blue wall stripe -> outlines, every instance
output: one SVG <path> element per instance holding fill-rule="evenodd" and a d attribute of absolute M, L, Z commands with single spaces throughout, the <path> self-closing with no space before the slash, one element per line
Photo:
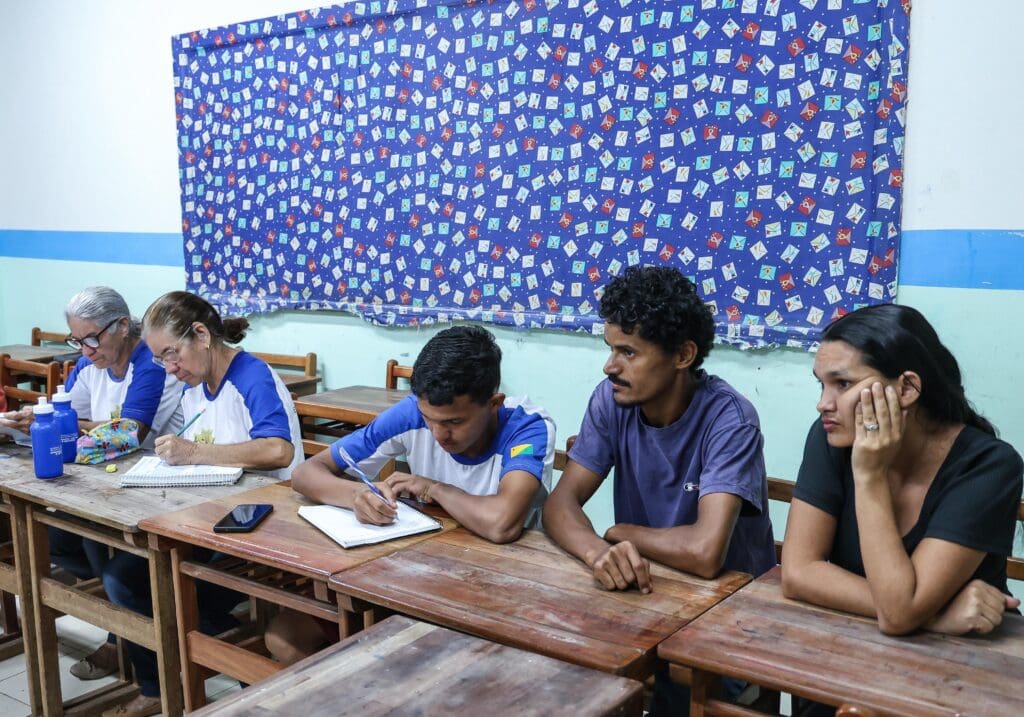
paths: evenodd
<path fill-rule="evenodd" d="M 959 288 L 1024 290 L 1024 230 L 907 230 L 902 235 L 900 274 L 900 285 Z M 177 233 L 145 233 L 7 230 L 0 229 L 0 256 L 25 258 L 184 267 L 182 236 Z"/>
<path fill-rule="evenodd" d="M 1024 231 L 990 230 L 944 230 L 915 230 L 903 232 L 900 251 L 899 283 L 903 285 L 981 289 L 1024 289 Z"/>
<path fill-rule="evenodd" d="M 111 232 L 10 230 L 0 229 L 0 256 L 37 259 L 171 266 L 184 267 L 183 239 L 181 233 L 145 233 Z"/>

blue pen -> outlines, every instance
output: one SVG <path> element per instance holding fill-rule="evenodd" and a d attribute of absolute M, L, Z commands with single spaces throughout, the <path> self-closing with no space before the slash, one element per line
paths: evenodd
<path fill-rule="evenodd" d="M 338 454 L 346 464 L 361 480 L 367 487 L 383 501 L 390 506 L 390 502 L 359 467 L 345 449 L 340 446 L 338 448 Z"/>
<path fill-rule="evenodd" d="M 178 437 L 182 436 L 184 432 L 196 422 L 205 411 L 205 408 L 203 408 L 174 435 L 178 436 Z"/>

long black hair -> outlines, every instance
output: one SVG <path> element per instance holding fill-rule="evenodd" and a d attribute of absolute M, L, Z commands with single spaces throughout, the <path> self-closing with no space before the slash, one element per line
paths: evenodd
<path fill-rule="evenodd" d="M 992 435 L 997 435 L 995 427 L 977 412 L 966 398 L 959 366 L 953 355 L 941 342 L 935 330 L 919 311 L 909 306 L 886 304 L 862 308 L 838 319 L 826 328 L 821 341 L 843 341 L 862 353 L 864 363 L 888 378 L 895 379 L 907 370 L 919 374 L 923 385 L 918 387 L 920 394 L 919 403 L 930 418 L 943 424 L 960 423 L 972 426 Z"/>

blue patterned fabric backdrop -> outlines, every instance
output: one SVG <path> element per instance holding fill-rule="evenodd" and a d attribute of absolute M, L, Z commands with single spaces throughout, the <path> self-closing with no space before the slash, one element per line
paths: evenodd
<path fill-rule="evenodd" d="M 719 339 L 743 346 L 813 346 L 820 331 L 838 313 L 895 297 L 905 116 L 909 2 L 878 0 L 708 0 L 692 3 L 632 0 L 536 0 L 455 2 L 389 0 L 322 8 L 178 36 L 173 42 L 187 286 L 231 315 L 287 309 L 346 309 L 380 324 L 405 325 L 469 318 L 509 325 L 601 331 L 596 311 L 602 286 L 630 264 L 669 264 L 691 277 L 715 312 Z"/>

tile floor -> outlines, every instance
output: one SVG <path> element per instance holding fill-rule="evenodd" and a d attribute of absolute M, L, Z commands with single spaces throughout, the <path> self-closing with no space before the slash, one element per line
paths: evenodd
<path fill-rule="evenodd" d="M 64 616 L 57 620 L 61 690 L 65 700 L 84 694 L 114 681 L 113 677 L 88 682 L 80 680 L 71 675 L 69 671 L 70 666 L 90 653 L 107 638 L 104 631 L 71 616 Z M 0 662 L 0 717 L 22 717 L 30 714 L 27 678 L 24 655 L 19 655 Z M 240 690 L 239 684 L 234 680 L 225 676 L 216 676 L 206 681 L 207 698 L 212 701 Z"/>

